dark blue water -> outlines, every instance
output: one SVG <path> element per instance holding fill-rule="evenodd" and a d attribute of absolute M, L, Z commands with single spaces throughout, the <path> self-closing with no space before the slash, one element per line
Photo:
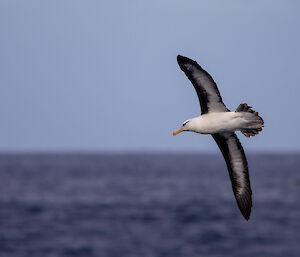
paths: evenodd
<path fill-rule="evenodd" d="M 0 257 L 41 257 L 74 256 L 87 257 L 91 256 L 118 257 L 193 257 L 206 256 L 210 257 L 229 256 L 296 257 L 300 256 L 300 155 L 249 155 L 250 176 L 252 184 L 254 205 L 250 221 L 245 221 L 238 210 L 232 191 L 224 161 L 221 156 L 174 155 L 44 155 L 8 156 L 2 155 L 0 159 Z"/>

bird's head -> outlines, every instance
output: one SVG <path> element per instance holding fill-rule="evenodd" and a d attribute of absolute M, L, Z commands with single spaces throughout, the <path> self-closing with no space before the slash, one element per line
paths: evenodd
<path fill-rule="evenodd" d="M 173 136 L 174 136 L 184 131 L 191 131 L 191 120 L 189 119 L 190 120 L 186 120 L 179 129 L 173 132 Z"/>

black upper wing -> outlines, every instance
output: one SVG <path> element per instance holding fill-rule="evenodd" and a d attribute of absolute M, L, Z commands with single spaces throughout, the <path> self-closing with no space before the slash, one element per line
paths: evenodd
<path fill-rule="evenodd" d="M 216 133 L 218 134 L 211 134 L 218 145 L 223 155 L 226 162 L 232 184 L 233 191 L 238 205 L 241 212 L 247 221 L 250 216 L 252 204 L 252 192 L 249 177 L 247 160 L 242 146 L 235 133 Z"/>
<path fill-rule="evenodd" d="M 209 112 L 224 112 L 228 111 L 222 100 L 222 99 L 216 84 L 211 76 L 204 70 L 201 67 L 198 63 L 186 57 L 178 55 L 177 58 L 178 63 L 182 71 L 184 71 L 189 80 L 191 81 L 197 93 L 200 102 L 202 115 Z"/>

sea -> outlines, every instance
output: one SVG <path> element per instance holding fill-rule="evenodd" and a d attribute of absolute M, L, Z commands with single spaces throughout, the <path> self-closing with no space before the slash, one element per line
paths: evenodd
<path fill-rule="evenodd" d="M 221 155 L 185 154 L 130 154 L 0 154 L 0 257 L 151 257 L 203 257 L 300 257 L 300 154 L 248 154 L 248 160 L 253 196 L 253 207 L 250 220 L 246 221 L 242 216 L 235 201 L 225 163 Z"/>

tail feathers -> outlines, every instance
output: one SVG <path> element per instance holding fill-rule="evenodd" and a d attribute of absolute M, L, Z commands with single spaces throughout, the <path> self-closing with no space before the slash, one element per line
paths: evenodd
<path fill-rule="evenodd" d="M 252 107 L 247 105 L 245 102 L 244 104 L 240 104 L 238 107 L 235 112 L 243 112 L 256 113 L 254 114 L 258 115 L 258 112 L 256 112 L 250 108 L 252 108 Z"/>
<path fill-rule="evenodd" d="M 259 116 L 258 112 L 255 111 L 251 109 L 253 107 L 248 106 L 245 102 L 244 104 L 240 104 L 236 110 L 236 112 L 245 112 L 250 114 L 245 115 L 245 119 L 247 119 L 248 123 L 246 128 L 242 129 L 241 132 L 247 137 L 254 136 L 261 132 L 263 127 L 264 127 L 264 123 L 263 119 Z"/>
<path fill-rule="evenodd" d="M 244 129 L 240 131 L 247 137 L 255 136 L 256 135 L 261 131 L 262 131 L 262 128 L 257 128 L 259 129 Z"/>

